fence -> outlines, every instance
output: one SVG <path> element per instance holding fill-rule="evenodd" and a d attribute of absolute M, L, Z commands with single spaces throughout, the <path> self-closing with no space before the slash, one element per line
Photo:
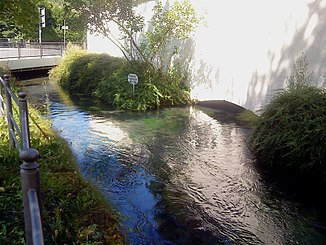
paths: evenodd
<path fill-rule="evenodd" d="M 11 148 L 15 147 L 18 149 L 20 158 L 23 162 L 20 166 L 20 170 L 23 198 L 26 243 L 29 245 L 39 245 L 44 244 L 42 222 L 40 199 L 40 187 L 39 166 L 36 161 L 38 159 L 39 155 L 38 151 L 30 147 L 30 138 L 29 127 L 28 110 L 26 97 L 26 93 L 22 92 L 18 94 L 18 99 L 10 88 L 10 75 L 4 75 L 4 79 L 0 78 L 0 116 L 5 116 L 7 121 L 9 134 L 9 143 Z M 16 122 L 13 113 L 13 101 L 16 103 L 19 110 L 19 123 Z"/>
<path fill-rule="evenodd" d="M 27 42 L 23 41 L 19 42 L 7 41 L 0 41 L 0 52 L 1 54 L 0 59 L 5 59 L 18 58 L 18 59 L 31 57 L 35 57 L 54 56 L 63 56 L 66 44 L 61 42 L 44 42 L 40 43 L 34 42 Z M 85 49 L 85 48 L 83 43 L 71 43 L 77 45 Z"/>

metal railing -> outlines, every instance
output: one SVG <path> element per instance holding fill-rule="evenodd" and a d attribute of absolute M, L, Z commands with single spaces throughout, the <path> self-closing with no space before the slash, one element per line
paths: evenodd
<path fill-rule="evenodd" d="M 16 58 L 19 59 L 32 57 L 36 57 L 55 56 L 63 56 L 64 52 L 66 48 L 66 44 L 62 42 L 44 42 L 40 43 L 36 42 L 28 42 L 22 41 L 18 42 L 10 41 L 2 41 L 0 44 L 0 59 L 12 59 Z M 85 49 L 85 43 L 71 43 L 81 47 Z"/>
<path fill-rule="evenodd" d="M 38 151 L 30 147 L 30 140 L 29 123 L 27 102 L 26 97 L 26 93 L 20 92 L 17 97 L 10 88 L 10 75 L 4 75 L 4 79 L 0 78 L 0 116 L 5 116 L 8 124 L 9 142 L 11 148 L 15 147 L 18 149 L 20 158 L 23 162 L 20 166 L 21 183 L 22 187 L 24 212 L 26 244 L 31 245 L 39 245 L 44 244 L 42 222 L 40 199 L 40 187 L 39 166 L 36 160 L 38 159 L 39 155 Z M 13 107 L 12 100 L 17 104 L 19 112 L 19 123 L 16 122 L 13 113 Z"/>

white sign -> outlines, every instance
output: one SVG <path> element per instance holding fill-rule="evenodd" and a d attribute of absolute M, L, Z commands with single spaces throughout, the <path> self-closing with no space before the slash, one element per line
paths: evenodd
<path fill-rule="evenodd" d="M 136 85 L 138 82 L 138 76 L 135 74 L 129 74 L 128 77 L 128 82 L 133 85 Z"/>
<path fill-rule="evenodd" d="M 62 26 L 62 30 L 67 30 L 68 28 L 68 26 L 64 26 L 66 25 Z"/>

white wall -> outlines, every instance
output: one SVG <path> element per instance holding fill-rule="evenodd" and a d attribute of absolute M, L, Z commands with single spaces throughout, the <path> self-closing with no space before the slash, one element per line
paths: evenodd
<path fill-rule="evenodd" d="M 326 88 L 326 0 L 209 0 L 191 0 L 199 15 L 204 15 L 206 24 L 199 27 L 193 38 L 185 43 L 181 56 L 186 59 L 192 55 L 194 59 L 190 65 L 192 72 L 193 96 L 199 99 L 224 99 L 238 104 L 252 110 L 256 110 L 266 103 L 269 97 L 275 90 L 284 86 L 285 79 L 290 73 L 295 59 L 304 51 L 315 74 L 315 84 Z M 151 8 L 154 2 L 149 2 L 139 7 L 139 10 L 149 18 Z M 95 47 L 99 47 L 98 42 L 91 39 L 91 35 L 87 41 L 91 51 Z M 112 48 L 111 54 L 118 55 Z"/>

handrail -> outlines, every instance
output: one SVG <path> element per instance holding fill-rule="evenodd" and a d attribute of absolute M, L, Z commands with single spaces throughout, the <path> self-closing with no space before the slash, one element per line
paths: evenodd
<path fill-rule="evenodd" d="M 18 149 L 20 158 L 23 162 L 20 166 L 20 170 L 23 198 L 25 229 L 26 245 L 39 244 L 44 244 L 42 222 L 40 199 L 40 187 L 39 166 L 36 161 L 38 159 L 39 155 L 38 151 L 30 147 L 30 138 L 28 114 L 28 110 L 26 97 L 26 93 L 22 92 L 18 93 L 19 100 L 10 88 L 10 77 L 7 73 L 2 80 L 0 75 L 0 116 L 5 116 L 8 124 L 9 140 L 10 146 L 11 148 L 15 146 Z M 19 109 L 19 113 L 20 127 L 13 116 L 12 109 L 13 111 L 12 100 L 16 103 Z M 5 101 L 3 96 L 4 91 Z M 19 137 L 20 141 L 16 138 Z"/>
<path fill-rule="evenodd" d="M 28 191 L 28 195 L 30 211 L 32 227 L 32 235 L 33 245 L 42 245 L 44 244 L 43 233 L 41 232 L 42 230 L 42 224 L 40 212 L 38 199 L 36 190 L 35 189 L 31 189 Z"/>
<path fill-rule="evenodd" d="M 60 42 L 40 42 L 42 43 L 34 42 L 13 42 L 9 41 L 7 42 L 0 42 L 0 59 L 12 59 L 16 58 L 18 59 L 34 57 L 55 56 L 63 56 L 64 52 L 66 48 L 66 43 Z M 86 49 L 85 43 L 75 42 L 71 44 L 79 46 L 84 49 Z"/>

